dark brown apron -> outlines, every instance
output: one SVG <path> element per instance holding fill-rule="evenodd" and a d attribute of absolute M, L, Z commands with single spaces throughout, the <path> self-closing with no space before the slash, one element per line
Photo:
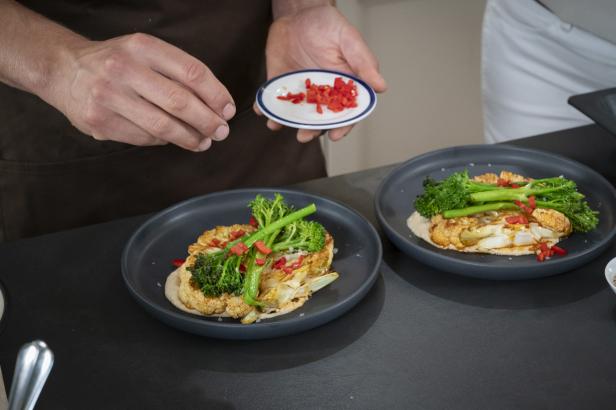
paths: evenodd
<path fill-rule="evenodd" d="M 135 32 L 149 33 L 181 48 L 207 64 L 233 95 L 238 113 L 230 123 L 230 136 L 204 153 L 192 153 L 173 146 L 153 147 L 138 147 L 112 142 L 99 142 L 75 129 L 63 115 L 34 96 L 0 84 L 0 240 L 9 240 L 158 210 L 186 198 L 225 189 L 255 186 L 279 186 L 325 175 L 324 160 L 318 141 L 307 144 L 296 143 L 293 129 L 272 134 L 265 126 L 265 120 L 256 116 L 251 109 L 257 87 L 264 79 L 264 46 L 271 17 L 270 0 L 206 1 L 139 0 L 85 1 L 75 0 L 55 1 L 22 1 L 26 6 L 93 40 L 100 40 Z"/>

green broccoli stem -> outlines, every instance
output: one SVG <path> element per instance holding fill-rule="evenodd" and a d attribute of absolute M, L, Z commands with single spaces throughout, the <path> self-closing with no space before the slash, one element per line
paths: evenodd
<path fill-rule="evenodd" d="M 270 263 L 270 259 L 266 259 L 266 264 L 259 266 L 255 264 L 257 252 L 256 250 L 251 256 L 248 262 L 248 265 L 244 283 L 243 294 L 243 299 L 248 305 L 261 307 L 263 304 L 257 300 L 258 292 L 259 292 L 260 278 L 262 272 Z M 266 242 L 266 246 L 271 248 L 273 242 L 280 232 L 280 228 L 272 232 Z"/>
<path fill-rule="evenodd" d="M 278 234 L 283 227 L 312 213 L 316 212 L 316 204 L 311 204 L 296 211 L 260 229 L 247 238 L 243 240 L 244 244 L 250 248 L 256 242 L 260 240 L 265 240 L 268 247 L 270 247 Z M 246 303 L 253 306 L 261 306 L 257 299 L 260 281 L 260 276 L 265 266 L 255 266 L 255 258 L 254 255 L 250 259 L 245 278 L 243 293 L 243 298 Z"/>
<path fill-rule="evenodd" d="M 536 195 L 541 195 L 566 189 L 569 187 L 563 186 L 533 189 L 532 184 L 527 184 L 529 185 L 519 188 L 503 189 L 477 192 L 470 194 L 471 201 L 477 203 L 503 201 L 513 201 L 518 200 L 523 202 L 527 201 L 529 196 Z"/>
<path fill-rule="evenodd" d="M 515 210 L 520 208 L 512 202 L 493 202 L 489 203 L 452 210 L 443 211 L 442 216 L 447 219 L 452 218 L 467 216 L 480 213 L 489 211 L 508 210 L 508 209 Z"/>
<path fill-rule="evenodd" d="M 271 248 L 274 252 L 278 252 L 287 250 L 292 248 L 294 249 L 301 248 L 308 245 L 308 242 L 300 239 L 301 240 L 280 242 L 276 244 Z"/>

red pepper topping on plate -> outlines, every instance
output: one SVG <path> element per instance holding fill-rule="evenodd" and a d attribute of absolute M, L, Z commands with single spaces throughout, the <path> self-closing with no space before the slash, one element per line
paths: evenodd
<path fill-rule="evenodd" d="M 262 241 L 256 241 L 254 244 L 254 245 L 261 254 L 267 255 L 271 253 L 272 251 L 271 249 L 267 247 L 265 243 Z"/>
<path fill-rule="evenodd" d="M 235 240 L 245 235 L 246 234 L 244 230 L 240 229 L 240 230 L 230 232 L 230 238 L 231 240 Z"/>
<path fill-rule="evenodd" d="M 236 254 L 236 255 L 240 256 L 246 252 L 247 250 L 248 252 L 248 248 L 243 242 L 239 242 L 233 246 L 229 249 L 230 253 Z"/>
<path fill-rule="evenodd" d="M 172 265 L 175 267 L 179 267 L 184 264 L 185 260 L 186 259 L 177 258 L 172 260 Z"/>

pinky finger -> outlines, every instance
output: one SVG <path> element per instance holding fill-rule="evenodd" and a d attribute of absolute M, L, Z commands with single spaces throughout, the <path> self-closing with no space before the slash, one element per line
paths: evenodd
<path fill-rule="evenodd" d="M 352 129 L 354 127 L 351 125 L 347 126 L 330 130 L 329 133 L 329 139 L 332 141 L 338 141 L 345 137 Z"/>
<path fill-rule="evenodd" d="M 270 130 L 275 131 L 277 131 L 283 128 L 283 125 L 280 124 L 272 120 L 268 120 L 267 122 L 267 126 Z"/>
<path fill-rule="evenodd" d="M 299 129 L 297 133 L 297 140 L 301 143 L 306 143 L 311 141 L 315 138 L 320 136 L 323 132 L 321 130 L 317 130 Z"/>
<path fill-rule="evenodd" d="M 105 125 L 91 135 L 92 137 L 98 140 L 109 140 L 139 146 L 146 146 L 165 145 L 169 142 L 153 137 L 135 124 L 123 117 L 117 114 L 113 114 L 105 120 Z"/>

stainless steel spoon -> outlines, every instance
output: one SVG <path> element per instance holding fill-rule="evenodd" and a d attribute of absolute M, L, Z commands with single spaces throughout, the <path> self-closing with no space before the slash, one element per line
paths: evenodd
<path fill-rule="evenodd" d="M 8 410 L 32 410 L 38 398 L 52 367 L 54 359 L 53 354 L 44 341 L 36 340 L 21 347 L 18 355 L 9 397 L 9 403 Z"/>

